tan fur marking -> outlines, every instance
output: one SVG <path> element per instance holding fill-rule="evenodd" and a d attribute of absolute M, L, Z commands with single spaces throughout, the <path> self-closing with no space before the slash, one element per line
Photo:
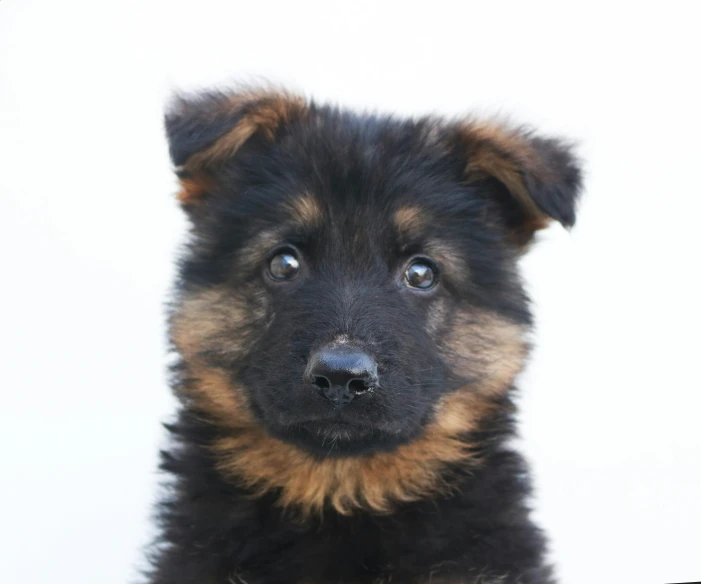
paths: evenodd
<path fill-rule="evenodd" d="M 314 196 L 308 193 L 304 193 L 293 200 L 289 205 L 291 213 L 295 221 L 305 227 L 316 227 L 321 223 L 323 215 L 323 211 L 320 203 Z"/>
<path fill-rule="evenodd" d="M 493 406 L 487 401 L 467 391 L 458 391 L 444 398 L 438 406 L 434 422 L 428 425 L 423 435 L 411 443 L 400 447 L 394 452 L 378 453 L 365 457 L 319 459 L 292 445 L 280 441 L 268 435 L 262 427 L 252 422 L 234 435 L 218 440 L 212 447 L 220 459 L 219 468 L 224 474 L 241 483 L 259 495 L 275 490 L 280 492 L 278 503 L 282 506 L 293 509 L 303 515 L 322 512 L 324 505 L 329 504 L 340 514 L 350 514 L 354 509 L 363 508 L 382 513 L 390 511 L 395 503 L 415 500 L 450 488 L 443 475 L 446 464 L 470 461 L 474 456 L 471 445 L 460 439 L 460 434 L 475 428 Z M 245 416 L 239 416 L 234 423 L 245 423 Z"/>
<path fill-rule="evenodd" d="M 178 350 L 186 359 L 196 357 L 199 350 L 206 345 L 206 341 L 219 334 L 224 326 L 219 317 L 222 316 L 221 311 L 214 309 L 223 301 L 227 301 L 223 293 L 216 290 L 210 290 L 184 299 L 177 313 L 171 321 L 171 335 Z M 232 306 L 233 316 L 232 320 L 236 321 L 240 316 L 240 312 Z"/>
<path fill-rule="evenodd" d="M 275 247 L 283 242 L 284 225 L 280 225 L 274 228 L 265 229 L 257 233 L 237 254 L 238 267 L 251 270 L 260 268 L 267 254 Z M 313 228 L 319 225 L 323 218 L 322 207 L 315 197 L 309 194 L 303 194 L 292 200 L 289 204 L 292 219 L 288 224 L 297 224 L 309 228 Z"/>
<path fill-rule="evenodd" d="M 202 351 L 229 359 L 237 359 L 251 344 L 250 332 L 251 327 L 243 327 L 242 323 L 253 322 L 264 319 L 264 309 L 255 303 L 248 302 L 243 298 L 234 297 L 225 285 L 224 287 L 216 288 L 182 299 L 178 312 L 171 318 L 170 329 L 172 341 L 185 360 L 198 359 Z M 255 291 L 240 290 L 241 294 L 253 298 Z"/>
<path fill-rule="evenodd" d="M 203 173 L 198 173 L 188 178 L 179 178 L 180 190 L 177 194 L 177 199 L 182 203 L 187 205 L 196 203 L 209 192 L 212 187 L 211 179 Z"/>
<path fill-rule="evenodd" d="M 235 112 L 250 104 L 251 109 L 236 126 L 207 148 L 194 154 L 187 160 L 186 167 L 191 168 L 197 168 L 206 167 L 233 156 L 244 143 L 256 132 L 261 132 L 269 139 L 273 138 L 278 127 L 287 123 L 294 118 L 303 116 L 307 111 L 307 107 L 302 97 L 281 93 L 254 92 L 237 95 L 231 98 L 229 111 L 224 111 L 220 113 L 228 113 Z"/>
<path fill-rule="evenodd" d="M 443 352 L 447 360 L 453 364 L 454 371 L 469 378 L 472 385 L 485 395 L 501 395 L 511 386 L 515 377 L 522 369 L 528 350 L 528 345 L 524 337 L 525 332 L 524 327 L 491 313 L 471 311 L 456 315 L 449 333 L 443 347 Z"/>
<path fill-rule="evenodd" d="M 438 240 L 428 240 L 425 245 L 425 252 L 445 267 L 450 276 L 461 282 L 467 278 L 467 266 L 460 252 L 452 247 L 449 243 Z M 427 212 L 421 206 L 404 206 L 397 210 L 393 217 L 393 223 L 399 235 L 409 241 L 420 238 L 424 232 L 428 221 Z"/>
<path fill-rule="evenodd" d="M 400 236 L 410 238 L 415 237 L 419 237 L 422 233 L 426 225 L 426 211 L 417 206 L 406 206 L 397 210 L 394 215 L 393 220 L 394 225 Z"/>

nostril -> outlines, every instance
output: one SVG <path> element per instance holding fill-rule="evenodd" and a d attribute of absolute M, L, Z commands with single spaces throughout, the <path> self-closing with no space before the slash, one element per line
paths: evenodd
<path fill-rule="evenodd" d="M 330 383 L 328 379 L 322 376 L 315 376 L 313 382 L 318 388 L 323 389 L 327 389 L 330 387 Z"/>
<path fill-rule="evenodd" d="M 347 386 L 348 390 L 353 393 L 359 393 L 369 390 L 370 384 L 366 380 L 355 378 L 350 381 Z"/>

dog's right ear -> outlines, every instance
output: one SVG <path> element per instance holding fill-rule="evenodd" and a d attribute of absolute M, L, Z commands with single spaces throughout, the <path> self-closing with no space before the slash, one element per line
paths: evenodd
<path fill-rule="evenodd" d="M 232 159 L 245 142 L 255 135 L 259 135 L 268 140 L 273 140 L 279 129 L 288 123 L 307 114 L 307 105 L 301 97 L 280 92 L 251 90 L 237 93 L 213 92 L 177 96 L 173 101 L 165 117 L 165 124 L 171 159 L 175 166 L 182 187 L 177 197 L 186 206 L 194 205 L 204 198 L 211 187 L 216 168 Z"/>

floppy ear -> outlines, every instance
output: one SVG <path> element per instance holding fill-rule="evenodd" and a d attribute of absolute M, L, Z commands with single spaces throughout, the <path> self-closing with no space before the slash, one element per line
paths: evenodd
<path fill-rule="evenodd" d="M 173 101 L 165 117 L 165 124 L 171 160 L 175 165 L 182 189 L 178 195 L 179 200 L 186 205 L 194 204 L 204 197 L 212 185 L 217 168 L 232 159 L 245 142 L 256 134 L 272 141 L 280 127 L 304 115 L 308 110 L 303 98 L 281 92 L 251 90 L 237 93 L 213 92 L 177 96 Z"/>
<path fill-rule="evenodd" d="M 535 231 L 544 228 L 552 219 L 567 227 L 574 225 L 577 201 L 581 187 L 581 174 L 578 162 L 573 154 L 571 145 L 561 140 L 536 136 L 530 129 L 512 128 L 496 123 L 468 122 L 460 126 L 458 131 L 461 152 L 467 157 L 465 173 L 467 183 L 478 183 L 492 179 L 501 184 L 490 193 L 496 198 L 505 223 L 514 241 L 522 245 L 531 241 Z"/>

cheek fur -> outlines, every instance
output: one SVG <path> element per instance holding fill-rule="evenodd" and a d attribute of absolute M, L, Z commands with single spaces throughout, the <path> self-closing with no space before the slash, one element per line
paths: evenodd
<path fill-rule="evenodd" d="M 268 328 L 269 324 L 267 295 L 257 287 L 251 286 L 243 287 L 234 293 L 229 285 L 223 285 L 208 290 L 184 295 L 170 319 L 170 333 L 172 342 L 183 357 L 188 358 L 207 356 L 232 363 L 242 360 L 250 351 L 257 338 Z"/>
<path fill-rule="evenodd" d="M 521 367 L 526 354 L 523 328 L 495 313 L 472 309 L 452 310 L 448 298 L 438 297 L 428 306 L 424 326 L 429 338 L 439 347 L 443 361 L 466 383 L 436 400 L 421 434 L 416 439 L 389 452 L 375 452 L 366 456 L 321 458 L 301 448 L 272 436 L 252 413 L 246 390 L 236 379 L 236 367 L 250 358 L 255 346 L 272 322 L 265 291 L 252 288 L 233 292 L 230 286 L 221 286 L 209 290 L 184 296 L 171 319 L 171 338 L 183 358 L 181 396 L 218 428 L 219 437 L 210 445 L 219 472 L 226 480 L 243 486 L 258 495 L 273 492 L 279 493 L 277 504 L 302 517 L 321 513 L 328 504 L 343 515 L 362 509 L 383 513 L 391 512 L 398 503 L 425 498 L 449 488 L 445 474 L 458 463 L 463 469 L 479 464 L 480 443 L 475 433 L 500 416 L 500 403 Z"/>
<path fill-rule="evenodd" d="M 486 396 L 497 396 L 505 394 L 513 383 L 516 376 L 523 368 L 528 352 L 528 344 L 525 338 L 527 328 L 504 317 L 495 312 L 479 309 L 458 311 L 452 315 L 448 332 L 440 343 L 440 347 L 443 358 L 456 376 L 465 380 L 467 388 Z"/>

